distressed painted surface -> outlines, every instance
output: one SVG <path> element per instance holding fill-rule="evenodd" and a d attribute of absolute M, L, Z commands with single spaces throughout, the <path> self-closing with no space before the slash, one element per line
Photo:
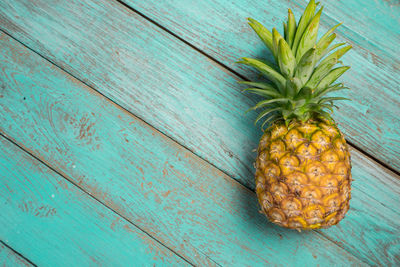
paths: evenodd
<path fill-rule="evenodd" d="M 396 169 L 400 170 L 400 106 L 400 83 L 398 77 L 400 73 L 399 47 L 400 39 L 400 3 L 380 0 L 323 0 L 320 4 L 325 6 L 320 34 L 341 21 L 345 24 L 337 29 L 340 42 L 349 42 L 355 48 L 342 59 L 346 65 L 351 65 L 352 69 L 340 79 L 353 90 L 339 93 L 354 100 L 339 103 L 340 110 L 336 111 L 335 119 L 341 123 L 341 128 L 351 142 L 370 154 Z M 156 5 L 151 1 L 143 1 L 123 0 L 129 5 L 224 64 L 249 78 L 255 76 L 241 66 L 232 64 L 239 58 L 244 56 L 265 57 L 272 61 L 272 57 L 257 36 L 246 23 L 246 17 L 254 17 L 270 29 L 276 26 L 281 33 L 282 22 L 287 16 L 287 8 L 291 7 L 298 19 L 308 0 L 284 1 L 236 1 L 216 0 L 198 1 L 194 0 L 182 1 L 177 0 L 161 1 Z"/>
<path fill-rule="evenodd" d="M 331 240 L 369 264 L 399 264 L 399 214 L 395 204 L 400 202 L 398 177 L 370 161 L 354 150 L 355 161 L 354 176 L 356 180 L 351 212 L 339 226 L 325 231 L 298 234 L 271 226 L 262 216 L 257 214 L 253 193 L 235 183 L 231 179 L 156 131 L 112 104 L 64 73 L 36 58 L 32 54 L 6 38 L 4 49 L 9 51 L 2 66 L 3 88 L 0 84 L 0 107 L 7 111 L 0 125 L 1 131 L 82 186 L 102 202 L 120 212 L 130 220 L 197 265 L 232 264 L 262 265 L 266 263 L 340 264 L 348 261 L 361 264 L 325 238 Z M 241 112 L 255 101 L 240 94 L 234 76 L 118 4 L 111 2 L 93 2 L 51 3 L 36 1 L 34 5 L 28 3 L 24 6 L 14 2 L 0 11 L 0 26 L 15 37 L 146 120 L 225 171 L 251 186 L 252 176 L 249 167 L 254 156 L 250 151 L 256 144 L 258 135 L 250 121 L 254 115 L 243 117 Z M 5 7 L 8 3 L 2 2 L 0 7 Z"/>
<path fill-rule="evenodd" d="M 320 231 L 323 235 L 328 236 L 337 243 L 344 246 L 350 251 L 358 255 L 363 259 L 368 259 L 368 263 L 372 265 L 391 266 L 395 266 L 400 264 L 400 211 L 398 208 L 400 201 L 400 177 L 385 169 L 380 167 L 373 161 L 367 158 L 362 154 L 353 148 L 351 151 L 353 166 L 352 173 L 354 180 L 353 184 L 352 198 L 350 202 L 351 209 L 345 219 L 339 223 L 337 227 Z"/>
<path fill-rule="evenodd" d="M 80 79 L 91 85 L 156 128 L 247 185 L 252 186 L 254 178 L 252 167 L 255 155 L 252 151 L 257 145 L 261 131 L 253 125 L 255 114 L 245 117 L 244 112 L 256 101 L 241 93 L 235 77 L 186 45 L 182 43 L 116 2 L 108 1 L 83 1 L 56 2 L 50 5 L 43 0 L 34 4 L 29 1 L 0 1 L 0 27 L 6 30 L 29 47 L 37 51 Z"/>
<path fill-rule="evenodd" d="M 396 211 L 396 203 L 400 202 L 398 178 L 356 152 L 354 162 L 355 185 L 351 210 L 341 226 L 317 233 L 313 232 L 299 233 L 272 226 L 257 210 L 254 193 L 247 189 L 141 121 L 127 113 L 21 46 L 3 35 L 1 44 L 4 52 L 1 58 L 2 66 L 3 96 L 0 100 L 1 114 L 6 114 L 1 120 L 1 131 L 82 186 L 94 196 L 123 215 L 195 264 L 202 265 L 211 263 L 246 265 L 262 265 L 268 262 L 286 265 L 301 262 L 305 264 L 332 264 L 354 259 L 323 236 L 338 243 L 352 254 L 371 264 L 398 263 L 400 215 Z M 376 182 L 375 175 L 384 181 L 378 194 L 374 196 Z M 381 229 L 380 235 L 373 231 L 365 231 L 366 226 L 370 229 Z M 384 204 L 379 197 L 385 194 Z M 361 178 L 364 188 L 358 185 Z"/>
<path fill-rule="evenodd" d="M 31 264 L 22 257 L 10 249 L 0 242 L 0 266 L 7 267 L 31 266 L 34 266 Z"/>
<path fill-rule="evenodd" d="M 115 2 L 95 3 L 91 1 L 71 1 L 67 3 L 56 2 L 50 6 L 43 1 L 36 1 L 35 6 L 27 1 L 19 1 L 8 4 L 4 0 L 0 5 L 0 21 L 4 28 L 19 40 L 98 90 L 195 153 L 247 186 L 253 188 L 253 165 L 255 154 L 251 151 L 257 146 L 261 131 L 252 123 L 256 116 L 255 112 L 244 116 L 244 111 L 254 104 L 257 98 L 242 94 L 234 76 L 207 58 Z M 390 97 L 381 92 L 371 99 L 356 98 L 357 108 L 344 107 L 340 109 L 347 114 L 354 124 L 344 123 L 342 129 L 356 140 L 374 139 L 372 126 L 370 133 L 349 130 L 348 126 L 354 127 L 364 122 L 375 123 L 372 113 L 383 117 L 378 123 L 383 134 L 391 136 L 391 146 L 386 146 L 379 138 L 374 141 L 375 145 L 365 142 L 370 147 L 382 146 L 378 151 L 386 151 L 387 156 L 397 150 L 398 128 L 398 117 L 390 113 L 385 114 L 385 107 L 395 111 L 399 102 L 395 94 Z M 248 31 L 247 26 L 241 21 L 247 37 L 256 43 L 256 37 Z M 360 119 L 352 117 L 361 107 L 367 115 Z M 385 120 L 391 120 L 390 125 L 384 124 Z M 259 44 L 258 51 L 264 51 Z M 231 42 L 239 42 L 240 37 Z M 369 90 L 368 95 L 375 90 Z"/>
<path fill-rule="evenodd" d="M 23 255 L 39 266 L 122 266 L 128 263 L 138 266 L 142 266 L 150 264 L 175 266 L 188 265 L 185 261 L 127 221 L 121 217 L 112 212 L 72 184 L 4 138 L 0 135 L 0 211 L 7 216 L 0 216 L 0 238 Z"/>
<path fill-rule="evenodd" d="M 2 34 L 0 43 L 2 48 L 0 74 L 3 90 L 0 100 L 0 132 L 30 151 L 81 186 L 100 201 L 117 211 L 136 225 L 196 265 L 213 265 L 262 266 L 268 263 L 278 263 L 289 266 L 299 262 L 305 265 L 344 263 L 361 264 L 358 259 L 316 232 L 299 233 L 273 226 L 258 210 L 254 193 L 221 172 L 143 122 L 132 116 L 19 44 Z"/>

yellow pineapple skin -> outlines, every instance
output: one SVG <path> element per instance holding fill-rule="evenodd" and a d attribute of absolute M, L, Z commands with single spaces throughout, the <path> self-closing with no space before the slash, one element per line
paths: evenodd
<path fill-rule="evenodd" d="M 287 126 L 283 123 L 277 123 L 268 128 L 260 140 L 256 165 L 256 191 L 261 210 L 273 223 L 288 228 L 301 230 L 308 229 L 328 228 L 343 219 L 349 208 L 349 201 L 351 197 L 351 165 L 350 154 L 345 139 L 335 123 L 324 121 L 309 120 L 305 122 L 292 122 Z"/>

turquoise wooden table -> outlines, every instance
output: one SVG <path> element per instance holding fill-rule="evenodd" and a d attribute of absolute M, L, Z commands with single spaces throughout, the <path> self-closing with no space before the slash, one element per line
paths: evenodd
<path fill-rule="evenodd" d="M 342 79 L 351 89 L 344 94 L 354 101 L 341 103 L 335 116 L 351 147 L 354 180 L 350 212 L 339 225 L 325 230 L 298 232 L 273 226 L 259 211 L 254 191 L 253 171 L 254 150 L 262 133 L 253 123 L 256 113 L 243 113 L 259 99 L 242 93 L 237 81 L 259 75 L 233 63 L 241 56 L 268 57 L 267 51 L 246 23 L 246 18 L 252 16 L 271 28 L 282 23 L 290 6 L 297 16 L 306 5 L 306 1 L 194 0 L 143 1 L 85 0 L 58 1 L 36 0 L 1 0 L 0 8 L 0 263 L 5 266 L 190 266 L 350 266 L 400 266 L 400 57 L 400 3 L 396 0 L 324 0 L 325 12 L 321 20 L 322 32 L 338 22 L 345 23 L 338 30 L 339 41 L 350 42 L 355 48 L 342 60 L 353 67 Z"/>

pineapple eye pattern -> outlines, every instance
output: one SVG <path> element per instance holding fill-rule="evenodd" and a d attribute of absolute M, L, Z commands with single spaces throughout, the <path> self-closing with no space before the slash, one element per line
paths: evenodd
<path fill-rule="evenodd" d="M 260 204 L 264 213 L 268 213 L 268 212 L 272 207 L 273 209 L 273 200 L 272 195 L 268 192 L 264 192 L 260 193 L 260 199 L 259 197 L 260 203 Z"/>
<path fill-rule="evenodd" d="M 324 165 L 320 162 L 311 162 L 306 168 L 306 173 L 310 179 L 311 180 L 312 180 L 314 184 L 319 185 L 320 180 L 326 175 L 326 169 Z"/>
<path fill-rule="evenodd" d="M 313 134 L 311 141 L 312 144 L 317 148 L 319 152 L 323 152 L 324 151 L 329 147 L 330 143 L 329 141 L 330 141 L 328 136 L 322 133 L 322 131 L 317 131 L 317 132 Z"/>
<path fill-rule="evenodd" d="M 276 165 L 272 163 L 270 163 L 266 166 L 264 174 L 262 177 L 265 177 L 265 181 L 270 185 L 277 182 L 280 176 L 280 168 Z"/>
<path fill-rule="evenodd" d="M 326 217 L 325 222 L 326 226 L 329 226 L 337 224 L 339 220 L 338 221 L 337 212 L 335 212 Z"/>
<path fill-rule="evenodd" d="M 335 194 L 329 195 L 324 198 L 323 203 L 324 205 L 327 209 L 327 211 L 331 212 L 335 211 L 339 209 L 340 203 L 339 195 L 336 192 Z"/>
<path fill-rule="evenodd" d="M 325 152 L 321 155 L 321 161 L 332 173 L 334 170 L 336 165 L 339 161 L 339 157 L 338 154 L 331 150 L 329 150 Z"/>
<path fill-rule="evenodd" d="M 301 214 L 302 205 L 300 201 L 296 198 L 292 198 L 294 197 L 290 198 L 287 198 L 282 201 L 281 206 L 283 210 L 287 217 L 292 217 L 297 216 Z"/>
<path fill-rule="evenodd" d="M 273 27 L 272 32 L 256 20 L 249 18 L 248 23 L 270 51 L 276 64 L 272 65 L 268 62 L 252 58 L 244 57 L 236 62 L 254 68 L 270 81 L 241 81 L 240 83 L 249 86 L 245 91 L 265 98 L 249 109 L 261 111 L 254 122 L 260 122 L 264 133 L 259 143 L 256 165 L 256 188 L 261 208 L 271 221 L 281 226 L 298 229 L 307 229 L 326 228 L 339 222 L 349 208 L 349 202 L 351 195 L 351 167 L 350 154 L 345 140 L 331 115 L 335 102 L 347 98 L 328 95 L 348 88 L 336 80 L 351 67 L 345 66 L 336 66 L 342 56 L 351 49 L 351 45 L 337 44 L 333 42 L 336 36 L 333 32 L 340 24 L 333 27 L 324 34 L 318 34 L 319 25 L 322 11 L 315 0 L 310 0 L 298 22 L 290 9 L 282 32 Z M 265 200 L 269 192 L 273 202 Z"/>
<path fill-rule="evenodd" d="M 287 133 L 287 128 L 282 125 L 280 126 L 276 126 L 274 130 L 275 131 L 272 131 L 271 135 L 271 139 L 275 139 L 282 136 L 283 135 Z"/>
<path fill-rule="evenodd" d="M 276 208 L 273 208 L 269 210 L 268 215 L 271 220 L 276 222 L 280 222 L 285 221 L 286 217 L 282 211 L 280 209 Z"/>
<path fill-rule="evenodd" d="M 321 123 L 311 122 L 299 128 L 299 124 L 276 127 L 278 133 L 271 132 L 268 138 L 263 137 L 258 149 L 258 155 L 256 175 L 256 190 L 262 212 L 273 222 L 285 227 L 297 229 L 306 229 L 325 228 L 337 223 L 342 219 L 349 208 L 349 201 L 351 197 L 351 181 L 349 155 L 348 149 L 339 131 L 333 126 L 325 126 Z"/>
<path fill-rule="evenodd" d="M 278 161 L 281 156 L 286 152 L 285 145 L 283 141 L 279 140 L 271 143 L 269 152 L 270 154 L 270 158 L 276 161 Z"/>
<path fill-rule="evenodd" d="M 307 185 L 308 181 L 308 179 L 306 175 L 303 173 L 298 171 L 288 175 L 286 178 L 286 183 L 290 189 L 292 193 L 296 194 L 294 195 L 299 195 L 304 185 Z"/>
<path fill-rule="evenodd" d="M 320 205 L 311 205 L 304 210 L 304 215 L 308 224 L 313 225 L 322 223 L 324 221 L 323 217 L 325 212 L 323 207 Z"/>
<path fill-rule="evenodd" d="M 317 153 L 317 149 L 309 142 L 305 142 L 299 146 L 296 150 L 298 156 L 303 162 L 308 160 L 312 160 L 316 158 Z"/>
<path fill-rule="evenodd" d="M 332 194 L 338 192 L 339 188 L 338 187 L 338 180 L 334 178 L 336 177 L 330 176 L 325 176 L 321 181 L 320 183 L 320 187 L 323 193 L 326 195 Z"/>
<path fill-rule="evenodd" d="M 267 162 L 269 154 L 265 151 L 261 151 L 259 154 L 258 158 L 256 162 L 256 168 L 259 169 L 264 170 L 266 167 Z"/>
<path fill-rule="evenodd" d="M 305 140 L 300 132 L 294 129 L 292 129 L 286 134 L 285 138 L 285 142 L 290 149 L 294 150 L 300 144 L 305 141 Z"/>
<path fill-rule="evenodd" d="M 299 127 L 299 130 L 305 134 L 308 135 L 316 131 L 318 128 L 317 126 L 313 124 L 308 123 L 306 124 L 305 124 Z"/>
<path fill-rule="evenodd" d="M 321 127 L 322 128 L 324 133 L 331 137 L 334 137 L 339 135 L 339 131 L 338 130 L 334 125 L 330 125 L 322 124 Z"/>
<path fill-rule="evenodd" d="M 264 147 L 269 143 L 270 139 L 270 135 L 265 133 L 260 140 L 260 147 Z"/>
<path fill-rule="evenodd" d="M 293 155 L 288 154 L 286 155 L 280 159 L 279 163 L 281 167 L 281 170 L 284 175 L 287 175 L 297 170 L 299 165 L 299 161 L 297 157 Z"/>
<path fill-rule="evenodd" d="M 305 221 L 302 217 L 297 217 L 289 219 L 288 223 L 288 227 L 296 229 L 300 229 L 306 227 L 307 227 L 307 223 Z"/>
<path fill-rule="evenodd" d="M 284 183 L 280 182 L 278 183 L 276 183 L 272 184 L 270 188 L 274 199 L 277 203 L 279 203 L 288 196 L 288 189 L 286 185 Z"/>

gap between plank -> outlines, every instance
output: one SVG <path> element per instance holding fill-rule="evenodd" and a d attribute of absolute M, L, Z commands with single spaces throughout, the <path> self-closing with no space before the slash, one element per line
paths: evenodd
<path fill-rule="evenodd" d="M 33 263 L 33 262 L 23 255 L 11 247 L 5 242 L 1 240 L 0 239 L 0 243 L 9 249 L 17 255 L 19 256 L 29 263 L 33 266 L 37 266 L 37 265 Z"/>
<path fill-rule="evenodd" d="M 54 172 L 65 180 L 69 183 L 76 187 L 84 193 L 103 206 L 125 220 L 136 228 L 138 229 L 164 247 L 192 266 L 196 266 L 185 258 L 164 244 L 140 227 L 120 213 L 108 206 L 102 202 L 90 193 L 73 181 L 68 178 L 68 176 L 60 171 L 58 171 L 43 159 L 37 156 L 31 151 L 27 148 L 20 145 L 12 138 L 8 136 L 1 131 L 0 132 L 0 136 L 4 138 L 36 160 Z M 25 259 L 25 257 L 5 244 L 0 239 L 0 242 L 6 246 Z M 28 259 L 27 261 L 31 263 Z M 34 266 L 38 265 L 33 264 Z"/>
<path fill-rule="evenodd" d="M 63 72 L 72 77 L 92 90 L 109 101 L 113 104 L 118 108 L 127 113 L 131 116 L 136 118 L 155 130 L 157 132 L 165 136 L 171 140 L 178 145 L 182 147 L 193 154 L 194 156 L 198 157 L 211 166 L 215 168 L 220 171 L 235 182 L 239 184 L 248 190 L 255 194 L 254 190 L 248 186 L 235 179 L 230 175 L 223 170 L 222 170 L 212 163 L 205 159 L 199 156 L 194 152 L 190 149 L 185 146 L 180 144 L 178 141 L 166 134 L 153 127 L 153 126 L 131 112 L 108 97 L 104 95 L 93 87 L 76 77 L 66 70 L 64 69 L 54 62 L 24 44 L 2 29 L 0 29 L 1 32 L 5 33 L 5 34 L 45 60 L 49 62 L 58 68 Z M 139 227 L 133 222 L 110 207 L 105 204 L 95 197 L 89 192 L 82 187 L 75 183 L 71 180 L 69 180 L 67 175 L 54 169 L 50 163 L 47 163 L 32 152 L 28 149 L 23 147 L 10 137 L 6 136 L 3 132 L 0 131 L 0 136 L 2 136 L 22 150 L 43 164 L 56 173 L 91 197 L 102 205 L 104 206 L 130 223 L 138 229 L 142 231 L 157 242 L 168 249 L 181 258 L 189 264 L 195 266 L 194 264 L 190 262 L 185 258 L 159 241 L 150 234 L 145 231 Z M 350 252 L 342 246 L 341 247 L 338 243 L 327 237 L 321 232 L 317 230 L 313 230 L 313 232 L 317 233 L 343 250 L 348 254 L 353 256 L 362 262 L 367 263 L 356 255 Z M 222 266 L 210 258 L 206 255 L 209 259 L 219 266 Z M 199 52 L 203 54 L 200 50 Z"/>
<path fill-rule="evenodd" d="M 127 4 L 119 0 L 114 0 L 134 12 L 148 21 L 174 37 L 188 46 L 195 50 L 215 63 L 221 67 L 232 73 L 241 79 L 246 81 L 250 80 L 244 76 L 218 60 L 197 47 L 189 42 L 180 37 L 168 29 L 142 13 L 131 7 Z M 367 157 L 376 162 L 383 167 L 389 170 L 400 177 L 400 172 L 384 162 L 374 156 L 363 150 L 358 146 L 346 139 L 347 143 L 362 154 Z"/>

